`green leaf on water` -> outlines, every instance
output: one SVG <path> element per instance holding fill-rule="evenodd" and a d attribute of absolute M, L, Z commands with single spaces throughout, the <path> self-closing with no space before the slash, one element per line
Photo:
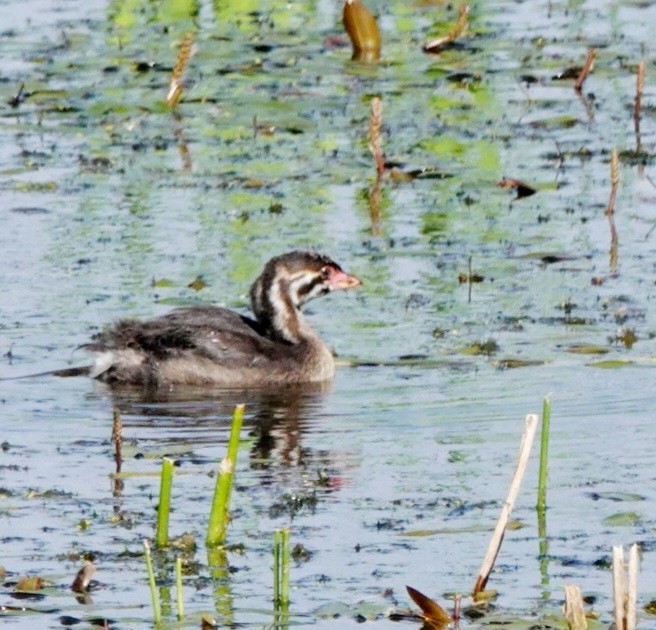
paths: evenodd
<path fill-rule="evenodd" d="M 641 520 L 639 515 L 635 512 L 620 512 L 612 515 L 603 520 L 603 524 L 609 526 L 630 526 L 638 524 Z"/>
<path fill-rule="evenodd" d="M 154 280 L 152 286 L 156 288 L 167 288 L 175 286 L 175 284 L 172 280 L 165 278 L 163 278 L 158 280 Z"/>
<path fill-rule="evenodd" d="M 567 348 L 567 352 L 575 354 L 587 355 L 606 354 L 610 351 L 607 347 L 591 344 L 572 344 Z"/>
<path fill-rule="evenodd" d="M 633 362 L 628 360 L 610 359 L 611 360 L 600 361 L 587 364 L 591 367 L 607 369 L 615 369 L 627 367 L 633 365 Z"/>

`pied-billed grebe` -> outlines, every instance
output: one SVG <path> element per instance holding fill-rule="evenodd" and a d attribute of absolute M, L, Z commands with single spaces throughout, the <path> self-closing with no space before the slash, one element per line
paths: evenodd
<path fill-rule="evenodd" d="M 354 288 L 361 284 L 359 279 L 343 271 L 339 265 L 327 256 L 306 251 L 294 251 L 271 259 L 251 287 L 250 296 L 254 320 L 224 308 L 207 305 L 177 309 L 161 317 L 147 321 L 123 320 L 96 335 L 84 348 L 97 353 L 96 365 L 90 371 L 91 376 L 112 385 L 134 385 L 154 387 L 177 385 L 213 385 L 221 387 L 247 387 L 286 383 L 305 383 L 327 381 L 334 376 L 334 362 L 332 353 L 309 326 L 300 310 L 303 304 L 330 291 Z"/>

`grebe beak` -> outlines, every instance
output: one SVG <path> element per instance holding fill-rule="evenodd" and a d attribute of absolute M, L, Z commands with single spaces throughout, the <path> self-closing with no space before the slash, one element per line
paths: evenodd
<path fill-rule="evenodd" d="M 354 288 L 361 286 L 362 282 L 356 277 L 341 270 L 335 270 L 326 281 L 327 284 L 331 291 L 338 290 L 345 290 Z"/>

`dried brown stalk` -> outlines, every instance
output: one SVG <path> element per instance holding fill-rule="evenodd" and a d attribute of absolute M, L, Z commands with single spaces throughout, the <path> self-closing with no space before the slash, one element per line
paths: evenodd
<path fill-rule="evenodd" d="M 484 590 L 502 543 L 511 512 L 518 495 L 522 479 L 525 472 L 539 417 L 535 414 L 528 414 L 525 419 L 525 427 L 521 442 L 517 466 L 511 484 L 508 495 L 504 504 L 487 552 L 478 575 L 473 591 L 474 598 Z"/>
<path fill-rule="evenodd" d="M 369 130 L 369 146 L 376 162 L 377 174 L 379 180 L 382 176 L 385 168 L 382 147 L 381 135 L 382 123 L 382 102 L 379 96 L 374 96 L 371 101 L 371 110 Z"/>
<path fill-rule="evenodd" d="M 122 464 L 122 444 L 123 440 L 122 435 L 122 420 L 120 411 L 118 408 L 114 408 L 113 414 L 112 435 L 112 440 L 115 446 L 115 453 L 116 473 L 120 473 Z"/>
<path fill-rule="evenodd" d="M 168 106 L 174 108 L 178 103 L 182 95 L 183 90 L 182 83 L 182 78 L 188 63 L 193 53 L 193 46 L 194 38 L 193 33 L 187 33 L 180 47 L 177 61 L 172 73 L 166 100 Z"/>
<path fill-rule="evenodd" d="M 634 125 L 637 141 L 637 152 L 641 151 L 640 125 L 642 97 L 644 92 L 646 65 L 645 61 L 641 61 L 638 65 L 637 69 L 636 86 L 636 92 L 634 104 Z"/>
<path fill-rule="evenodd" d="M 619 156 L 617 148 L 614 148 L 611 153 L 611 191 L 609 201 L 605 213 L 606 216 L 611 216 L 614 214 L 616 198 L 619 182 Z"/>
<path fill-rule="evenodd" d="M 575 585 L 568 585 L 564 586 L 565 596 L 564 612 L 568 626 L 570 630 L 586 630 L 588 626 L 583 605 L 583 601 L 579 587 Z"/>
<path fill-rule="evenodd" d="M 617 269 L 618 253 L 618 235 L 614 219 L 615 205 L 619 181 L 619 160 L 618 151 L 616 148 L 611 151 L 611 190 L 608 205 L 604 213 L 608 218 L 611 236 L 610 255 L 610 268 L 613 272 Z"/>
<path fill-rule="evenodd" d="M 374 16 L 360 0 L 346 0 L 343 9 L 343 23 L 352 45 L 353 50 L 352 59 L 367 63 L 372 63 L 380 59 L 381 49 L 381 36 Z"/>
<path fill-rule="evenodd" d="M 594 62 L 596 57 L 596 48 L 589 48 L 588 51 L 585 63 L 575 83 L 574 88 L 577 92 L 581 91 L 584 83 L 588 75 L 592 70 L 594 66 Z"/>
<path fill-rule="evenodd" d="M 465 4 L 459 6 L 458 17 L 453 29 L 448 34 L 434 39 L 427 43 L 424 47 L 424 52 L 439 53 L 448 44 L 453 42 L 464 34 L 468 27 L 468 23 L 469 5 Z"/>

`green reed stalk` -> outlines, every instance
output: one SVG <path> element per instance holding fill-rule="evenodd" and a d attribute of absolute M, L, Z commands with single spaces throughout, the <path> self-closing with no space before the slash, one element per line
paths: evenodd
<path fill-rule="evenodd" d="M 156 547 L 162 548 L 168 545 L 168 533 L 169 519 L 171 500 L 171 493 L 174 461 L 168 458 L 163 458 L 162 463 L 162 467 L 160 489 L 157 520 L 156 539 Z"/>
<path fill-rule="evenodd" d="M 176 579 L 176 600 L 178 612 L 177 616 L 178 620 L 183 620 L 184 616 L 184 606 L 182 586 L 182 558 L 177 556 L 176 561 L 175 569 Z"/>
<path fill-rule="evenodd" d="M 280 530 L 276 530 L 274 534 L 274 547 L 273 551 L 274 559 L 274 606 L 284 611 L 287 609 L 289 602 L 289 572 L 290 559 L 289 538 L 290 532 L 288 528 Z"/>
<path fill-rule="evenodd" d="M 290 532 L 288 528 L 282 529 L 282 580 L 280 592 L 281 604 L 286 607 L 289 603 L 289 592 L 290 562 L 290 555 L 289 542 Z"/>
<path fill-rule="evenodd" d="M 551 404 L 547 396 L 545 397 L 543 405 L 541 436 L 540 461 L 539 468 L 538 496 L 537 508 L 540 512 L 546 510 L 547 480 L 548 456 L 551 408 Z"/>
<path fill-rule="evenodd" d="M 206 541 L 207 547 L 213 547 L 224 544 L 229 520 L 229 506 L 240 435 L 244 414 L 244 404 L 236 406 L 234 411 L 227 455 L 221 462 L 220 471 L 215 488 L 215 492 L 211 510 Z"/>
<path fill-rule="evenodd" d="M 281 567 L 282 545 L 282 530 L 276 530 L 274 533 L 273 558 L 273 595 L 274 607 L 278 606 L 280 601 L 281 579 Z"/>
<path fill-rule="evenodd" d="M 159 599 L 157 592 L 150 547 L 150 543 L 147 539 L 143 541 L 148 578 L 155 625 L 158 626 L 161 624 L 161 611 Z"/>

